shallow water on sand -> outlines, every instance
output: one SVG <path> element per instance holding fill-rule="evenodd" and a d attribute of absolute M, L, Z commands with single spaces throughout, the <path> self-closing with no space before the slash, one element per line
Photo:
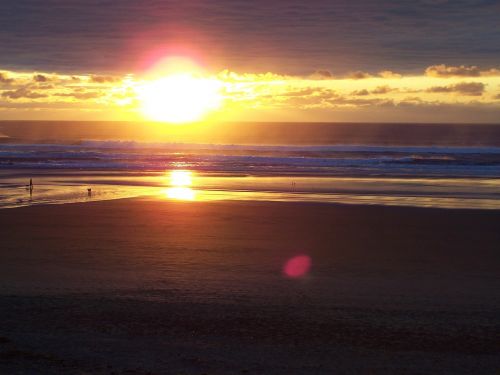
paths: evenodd
<path fill-rule="evenodd" d="M 41 204 L 56 204 L 148 196 L 156 199 L 198 201 L 229 200 L 284 201 L 361 204 L 447 208 L 500 209 L 500 179 L 492 178 L 427 178 L 365 177 L 260 176 L 221 174 L 199 174 L 188 171 L 179 172 L 188 176 L 188 184 L 172 180 L 172 172 L 128 173 L 104 171 L 58 171 L 2 170 L 0 174 L 0 208 L 10 208 Z M 29 178 L 33 178 L 35 188 L 31 193 L 28 187 Z"/>

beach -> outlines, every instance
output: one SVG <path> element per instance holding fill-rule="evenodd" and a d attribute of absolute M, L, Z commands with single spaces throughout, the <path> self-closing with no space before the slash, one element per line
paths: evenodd
<path fill-rule="evenodd" d="M 500 211 L 443 209 L 288 202 L 240 201 L 188 202 L 160 200 L 152 197 L 69 204 L 45 205 L 0 210 L 0 281 L 0 372 L 8 374 L 171 374 L 351 374 L 355 373 L 388 374 L 494 374 L 500 367 L 498 336 L 500 309 L 500 254 Z M 287 262 L 298 256 L 308 258 L 310 263 L 297 278 L 287 272 Z"/>
<path fill-rule="evenodd" d="M 0 8 L 0 375 L 500 375 L 500 43 L 500 0 L 339 1 L 188 1 L 4 0 Z"/>

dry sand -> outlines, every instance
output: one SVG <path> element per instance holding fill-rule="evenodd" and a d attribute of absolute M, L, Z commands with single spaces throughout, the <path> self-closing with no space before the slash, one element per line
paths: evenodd
<path fill-rule="evenodd" d="M 495 374 L 500 370 L 500 276 L 500 211 L 448 210 L 269 202 L 171 202 L 140 199 L 110 201 L 0 210 L 0 374 L 358 374 Z M 283 275 L 284 262 L 299 253 L 312 257 L 312 268 L 306 276 L 295 280 Z"/>

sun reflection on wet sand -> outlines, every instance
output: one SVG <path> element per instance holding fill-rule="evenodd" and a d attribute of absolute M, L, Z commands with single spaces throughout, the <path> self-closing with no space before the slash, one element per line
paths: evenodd
<path fill-rule="evenodd" d="M 165 194 L 167 198 L 171 199 L 180 200 L 189 200 L 191 201 L 196 199 L 196 193 L 193 189 L 186 187 L 172 187 L 165 190 Z"/>
<path fill-rule="evenodd" d="M 165 196 L 170 199 L 191 201 L 196 199 L 196 192 L 190 187 L 192 184 L 192 177 L 193 173 L 191 171 L 183 170 L 174 170 L 169 172 L 169 181 L 170 187 L 165 190 Z"/>

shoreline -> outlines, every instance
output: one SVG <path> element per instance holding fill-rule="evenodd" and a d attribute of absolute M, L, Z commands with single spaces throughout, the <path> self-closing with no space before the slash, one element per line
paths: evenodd
<path fill-rule="evenodd" d="M 260 203 L 265 204 L 281 204 L 321 206 L 371 208 L 378 209 L 387 208 L 397 210 L 434 211 L 447 211 L 469 213 L 491 212 L 493 213 L 500 212 L 500 208 L 473 208 L 451 207 L 423 206 L 371 203 L 350 203 L 323 201 L 303 201 L 299 200 L 295 201 L 285 200 L 263 200 L 241 199 L 225 199 L 203 200 L 166 199 L 160 198 L 158 194 L 152 194 L 150 195 L 143 195 L 124 197 L 97 199 L 91 199 L 85 202 L 80 201 L 41 203 L 35 203 L 22 206 L 8 207 L 0 207 L 0 210 L 27 209 L 38 207 L 64 206 L 66 205 L 77 206 L 97 204 L 105 202 L 121 202 L 126 203 L 130 201 L 161 202 L 177 204 L 217 204 L 221 203 L 232 204 L 256 204 Z"/>
<path fill-rule="evenodd" d="M 322 201 L 318 200 L 297 200 L 275 199 L 236 199 L 226 198 L 203 200 L 188 200 L 172 198 L 167 200 L 159 197 L 159 193 L 158 194 L 144 195 L 97 199 L 94 198 L 87 201 L 58 201 L 38 203 L 29 203 L 25 205 L 7 206 L 0 206 L 0 212 L 3 210 L 26 209 L 37 207 L 64 206 L 69 205 L 83 205 L 96 204 L 111 201 L 146 201 L 181 203 L 191 204 L 200 203 L 234 203 L 238 202 L 243 203 L 284 203 L 302 205 L 319 205 L 334 206 L 386 208 L 408 210 L 414 209 L 417 210 L 429 210 L 452 211 L 467 213 L 474 212 L 500 212 L 500 207 L 496 207 L 492 208 L 486 207 L 479 208 L 475 207 L 428 206 L 418 206 L 420 205 L 390 203 L 388 204 L 378 203 L 356 202 Z"/>

